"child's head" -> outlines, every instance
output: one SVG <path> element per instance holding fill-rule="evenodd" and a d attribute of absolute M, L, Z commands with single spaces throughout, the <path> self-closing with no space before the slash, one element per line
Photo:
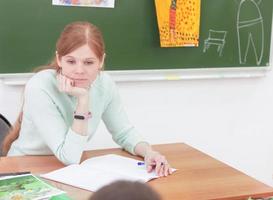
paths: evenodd
<path fill-rule="evenodd" d="M 160 197 L 151 187 L 144 183 L 139 182 L 125 181 L 117 181 L 103 187 L 96 192 L 91 196 L 90 200 L 158 200 L 162 199 Z"/>

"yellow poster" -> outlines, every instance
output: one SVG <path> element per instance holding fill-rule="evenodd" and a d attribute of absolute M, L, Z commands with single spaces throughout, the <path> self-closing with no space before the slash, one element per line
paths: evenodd
<path fill-rule="evenodd" d="M 161 47 L 176 47 L 193 46 L 197 47 L 199 43 L 199 35 L 200 13 L 200 8 L 201 0 L 155 0 L 156 10 L 157 14 L 157 18 L 160 36 L 160 43 Z"/>

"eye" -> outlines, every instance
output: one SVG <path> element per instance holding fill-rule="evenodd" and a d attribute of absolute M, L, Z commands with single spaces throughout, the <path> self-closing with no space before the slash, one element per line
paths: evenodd
<path fill-rule="evenodd" d="M 70 65 L 77 63 L 73 60 L 68 60 L 66 61 L 68 64 L 72 64 Z"/>
<path fill-rule="evenodd" d="M 87 65 L 91 65 L 95 63 L 92 61 L 85 61 L 84 64 Z"/>

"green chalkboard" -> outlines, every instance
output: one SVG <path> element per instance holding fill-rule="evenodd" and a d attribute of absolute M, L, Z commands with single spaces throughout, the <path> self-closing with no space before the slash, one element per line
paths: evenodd
<path fill-rule="evenodd" d="M 48 63 L 54 54 L 56 40 L 64 26 L 72 21 L 87 20 L 95 24 L 102 30 L 105 40 L 107 57 L 105 66 L 107 70 L 176 69 L 197 68 L 269 66 L 273 1 L 269 0 L 201 0 L 201 10 L 199 47 L 191 47 L 161 48 L 160 44 L 154 0 L 116 0 L 114 8 L 99 8 L 52 6 L 52 0 L 0 0 L 0 73 L 12 73 L 29 72 L 35 67 Z M 225 43 L 223 47 L 219 52 L 218 45 L 213 45 L 213 40 L 207 40 L 208 47 L 204 45 L 209 36 L 210 29 L 226 32 Z M 220 33 L 211 31 L 211 37 Z"/>

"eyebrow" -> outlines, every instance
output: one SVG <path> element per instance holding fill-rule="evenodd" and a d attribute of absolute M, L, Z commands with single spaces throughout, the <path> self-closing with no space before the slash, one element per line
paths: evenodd
<path fill-rule="evenodd" d="M 89 58 L 84 58 L 84 60 L 95 60 L 97 58 L 91 57 L 87 57 Z M 79 59 L 72 56 L 67 55 L 63 57 L 76 59 Z"/>

